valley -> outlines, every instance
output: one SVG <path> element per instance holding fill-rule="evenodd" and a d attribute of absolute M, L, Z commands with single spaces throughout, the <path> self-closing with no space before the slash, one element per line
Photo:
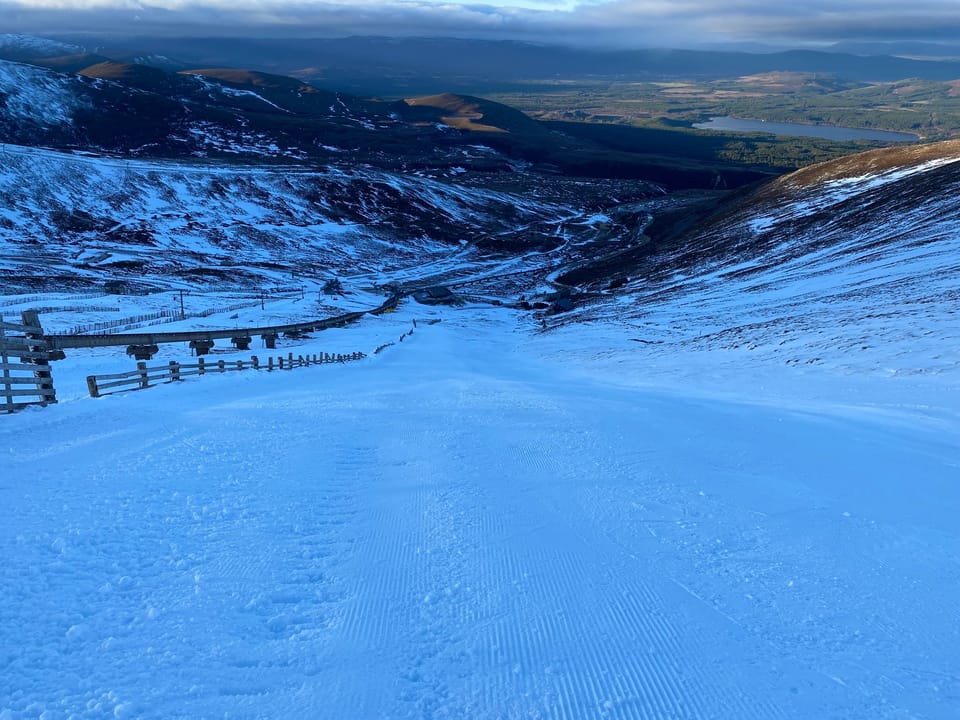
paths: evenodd
<path fill-rule="evenodd" d="M 495 97 L 515 104 L 450 92 L 402 98 L 352 96 L 260 70 L 161 67 L 14 37 L 0 51 L 26 62 L 0 61 L 4 112 L 0 120 L 0 265 L 8 314 L 40 304 L 49 333 L 196 331 L 269 327 L 312 322 L 374 309 L 394 295 L 408 300 L 433 288 L 451 303 L 519 313 L 539 332 L 561 332 L 590 323 L 617 323 L 653 356 L 684 348 L 704 351 L 769 353 L 776 362 L 908 371 L 912 354 L 898 338 L 908 318 L 949 342 L 954 335 L 952 301 L 956 141 L 896 144 L 862 153 L 870 143 L 718 134 L 689 126 L 711 112 L 771 113 L 776 104 L 809 110 L 878 97 L 909 104 L 926 91 L 952 103 L 949 82 L 930 78 L 910 86 L 831 77 L 800 69 L 723 78 L 600 82 L 579 77 Z M 871 353 L 881 336 L 904 352 L 904 366 Z M 858 123 L 856 117 L 825 115 L 809 119 Z M 863 315 L 859 305 L 865 297 L 882 309 Z M 899 117 L 892 103 L 874 116 Z M 953 127 L 947 104 L 937 116 Z M 821 173 L 809 186 L 791 181 Z M 780 287 L 774 303 L 764 293 Z"/>

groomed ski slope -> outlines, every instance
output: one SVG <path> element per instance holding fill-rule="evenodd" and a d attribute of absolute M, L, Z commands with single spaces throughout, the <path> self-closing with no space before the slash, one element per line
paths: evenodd
<path fill-rule="evenodd" d="M 54 368 L 61 404 L 0 418 L 0 718 L 545 718 L 947 720 L 960 717 L 960 427 L 955 376 L 845 377 L 781 366 L 728 365 L 722 394 L 697 360 L 678 351 L 671 373 L 661 357 L 655 382 L 644 371 L 645 351 L 611 324 L 542 335 L 507 310 L 432 310 L 407 304 L 397 313 L 319 334 L 295 353 L 367 351 L 391 339 L 397 344 L 361 362 L 270 373 L 239 372 L 93 400 L 84 397 L 83 374 L 127 368 L 130 360 L 81 350 Z M 176 346 L 156 360 L 187 359 Z M 396 342 L 418 317 L 415 333 Z"/>

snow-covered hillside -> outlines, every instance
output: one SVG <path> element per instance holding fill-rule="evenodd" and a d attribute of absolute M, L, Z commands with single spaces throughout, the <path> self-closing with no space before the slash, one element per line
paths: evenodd
<path fill-rule="evenodd" d="M 42 58 L 82 53 L 85 49 L 77 45 L 47 38 L 22 34 L 0 33 L 0 51 L 6 54 L 17 55 L 27 58 Z"/>
<path fill-rule="evenodd" d="M 61 129 L 71 124 L 75 111 L 85 105 L 79 82 L 74 78 L 47 70 L 23 64 L 0 61 L 0 98 L 3 102 L 0 117 L 0 128 L 7 124 L 14 125 L 31 125 L 47 129 L 55 127 Z M 17 127 L 18 132 L 23 132 L 23 128 Z"/>
<path fill-rule="evenodd" d="M 880 151 L 803 170 L 768 185 L 678 241 L 656 247 L 631 273 L 633 280 L 612 299 L 579 309 L 573 317 L 579 321 L 600 318 L 626 324 L 625 332 L 666 364 L 676 351 L 694 348 L 743 365 L 759 360 L 786 365 L 823 365 L 842 373 L 956 373 L 960 357 L 960 143 L 950 142 L 908 149 Z"/>
<path fill-rule="evenodd" d="M 553 234 L 556 224 L 577 214 L 573 209 L 512 193 L 462 188 L 432 178 L 347 166 L 322 169 L 285 166 L 150 161 L 87 156 L 6 145 L 0 148 L 0 267 L 8 274 L 5 291 L 51 289 L 51 284 L 86 289 L 117 279 L 154 288 L 180 287 L 252 289 L 289 280 L 291 273 L 308 278 L 364 274 L 390 280 L 392 271 L 426 266 L 455 254 L 464 262 L 461 246 L 483 238 L 495 252 L 498 236 L 525 234 L 521 241 L 535 245 L 539 236 Z"/>

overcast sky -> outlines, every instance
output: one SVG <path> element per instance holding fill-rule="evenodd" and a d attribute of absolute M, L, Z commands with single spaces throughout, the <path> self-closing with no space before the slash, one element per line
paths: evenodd
<path fill-rule="evenodd" d="M 186 35 L 342 36 L 347 35 L 445 35 L 620 46 L 686 47 L 725 42 L 754 42 L 775 45 L 803 46 L 849 41 L 921 40 L 957 42 L 960 37 L 960 0 L 496 0 L 487 3 L 419 0 L 195 0 L 0 0 L 0 32 L 47 34 L 63 32 Z"/>

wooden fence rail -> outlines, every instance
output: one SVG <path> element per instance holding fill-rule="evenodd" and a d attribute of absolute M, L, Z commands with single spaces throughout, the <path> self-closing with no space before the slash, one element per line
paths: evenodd
<path fill-rule="evenodd" d="M 131 345 L 150 345 L 197 340 L 225 339 L 240 335 L 277 335 L 285 333 L 301 333 L 337 327 L 343 327 L 359 320 L 368 312 L 375 315 L 396 307 L 401 299 L 401 295 L 393 295 L 378 307 L 368 311 L 349 312 L 338 316 L 297 323 L 261 327 L 227 328 L 218 329 L 151 333 L 147 332 L 104 335 L 51 335 L 47 337 L 51 349 L 64 349 L 86 347 L 101 347 Z"/>
<path fill-rule="evenodd" d="M 46 405 L 57 401 L 49 364 L 50 354 L 36 311 L 24 311 L 21 324 L 6 322 L 0 318 L 0 403 L 3 411 L 9 413 L 29 405 Z"/>
<path fill-rule="evenodd" d="M 172 360 L 166 365 L 148 366 L 146 362 L 138 362 L 135 370 L 115 374 L 93 375 L 87 377 L 87 385 L 90 396 L 95 398 L 116 392 L 144 389 L 159 382 L 167 383 L 180 381 L 185 377 L 245 370 L 249 369 L 270 371 L 291 369 L 313 365 L 349 362 L 367 357 L 361 351 L 348 354 L 334 354 L 324 353 L 294 356 L 291 352 L 285 357 L 268 357 L 265 364 L 255 355 L 249 361 L 239 360 L 206 361 L 202 356 L 194 363 L 180 363 Z"/>

